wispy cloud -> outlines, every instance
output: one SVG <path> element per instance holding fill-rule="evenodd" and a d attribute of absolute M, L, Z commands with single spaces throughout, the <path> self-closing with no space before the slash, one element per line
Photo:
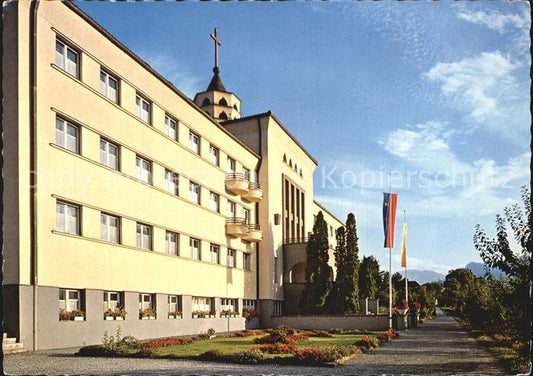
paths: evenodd
<path fill-rule="evenodd" d="M 485 52 L 473 58 L 467 58 L 453 63 L 438 63 L 427 72 L 422 75 L 432 81 L 439 83 L 441 91 L 444 96 L 452 99 L 458 109 L 467 113 L 466 119 L 471 126 L 478 127 L 482 126 L 502 137 L 518 144 L 523 144 L 523 139 L 527 136 L 528 126 L 530 122 L 529 107 L 529 91 L 526 83 L 518 82 L 514 75 L 515 71 L 521 67 L 520 63 L 512 61 L 497 50 L 496 52 Z"/>
<path fill-rule="evenodd" d="M 181 65 L 176 61 L 175 57 L 158 53 L 153 53 L 146 51 L 144 51 L 138 54 L 153 68 L 176 86 L 181 91 L 186 94 L 189 98 L 193 98 L 196 93 L 202 91 L 201 85 L 202 79 L 193 75 L 192 71 Z"/>
<path fill-rule="evenodd" d="M 468 10 L 464 10 L 456 14 L 459 18 L 471 23 L 484 25 L 492 29 L 502 33 L 511 28 L 526 29 L 529 27 L 530 21 L 527 12 L 520 14 L 503 13 L 495 11 L 488 12 L 482 11 L 473 12 Z"/>

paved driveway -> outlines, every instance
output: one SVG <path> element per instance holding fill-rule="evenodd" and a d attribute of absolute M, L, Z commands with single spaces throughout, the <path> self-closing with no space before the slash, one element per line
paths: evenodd
<path fill-rule="evenodd" d="M 74 354 L 78 349 L 71 349 L 21 354 L 7 355 L 4 359 L 4 371 L 9 374 L 24 375 L 44 374 L 49 375 L 227 375 L 334 375 L 432 374 L 436 375 L 463 374 L 482 375 L 493 374 L 502 375 L 503 372 L 495 360 L 451 318 L 439 311 L 435 320 L 428 321 L 418 329 L 400 333 L 400 338 L 375 351 L 352 360 L 349 364 L 335 368 L 324 368 L 281 366 L 248 366 L 229 364 L 200 362 L 184 360 L 130 359 L 117 358 L 113 359 L 76 357 Z"/>

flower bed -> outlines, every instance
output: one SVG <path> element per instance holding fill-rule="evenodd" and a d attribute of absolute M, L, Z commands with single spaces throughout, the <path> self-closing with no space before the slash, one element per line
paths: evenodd
<path fill-rule="evenodd" d="M 185 338 L 181 339 L 174 339 L 158 340 L 154 340 L 147 342 L 145 342 L 140 345 L 141 349 L 144 348 L 155 348 L 171 346 L 177 345 L 181 345 L 190 344 L 194 342 L 194 338 Z"/>
<path fill-rule="evenodd" d="M 239 332 L 235 333 L 235 336 L 240 337 L 258 336 L 267 334 L 267 332 L 262 330 L 246 330 Z"/>
<path fill-rule="evenodd" d="M 286 354 L 295 353 L 297 350 L 297 345 L 295 344 L 282 344 L 276 343 L 274 344 L 267 344 L 259 346 L 253 347 L 252 350 L 257 350 L 271 354 Z"/>

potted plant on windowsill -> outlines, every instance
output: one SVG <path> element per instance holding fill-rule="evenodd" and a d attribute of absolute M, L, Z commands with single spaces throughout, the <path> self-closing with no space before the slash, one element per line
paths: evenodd
<path fill-rule="evenodd" d="M 104 313 L 104 320 L 109 321 L 114 320 L 115 318 L 114 311 L 112 309 L 108 308 Z"/>
<path fill-rule="evenodd" d="M 182 312 L 179 310 L 175 310 L 177 311 L 170 311 L 169 314 L 169 318 L 174 319 L 178 318 L 182 318 Z"/>
<path fill-rule="evenodd" d="M 231 310 L 223 310 L 220 312 L 220 316 L 221 318 L 224 317 L 230 317 L 232 312 Z"/>
<path fill-rule="evenodd" d="M 69 312 L 64 309 L 59 309 L 59 320 L 62 321 L 70 321 L 72 316 L 71 312 Z"/>
<path fill-rule="evenodd" d="M 209 311 L 205 311 L 198 310 L 194 311 L 192 313 L 193 318 L 203 318 L 209 315 Z"/>
<path fill-rule="evenodd" d="M 156 317 L 156 311 L 149 308 L 146 309 L 138 311 L 140 312 L 140 318 L 143 320 L 154 320 Z"/>
<path fill-rule="evenodd" d="M 117 320 L 124 320 L 127 313 L 124 306 L 122 304 L 121 306 L 117 306 L 113 312 L 114 319 Z"/>
<path fill-rule="evenodd" d="M 209 317 L 211 318 L 215 318 L 216 316 L 216 312 L 215 310 L 211 310 L 210 312 L 209 310 Z"/>
<path fill-rule="evenodd" d="M 84 321 L 85 319 L 85 312 L 77 309 L 78 310 L 73 310 L 71 313 L 74 321 Z"/>
<path fill-rule="evenodd" d="M 259 315 L 259 311 L 258 310 L 248 309 L 243 309 L 243 311 L 242 316 L 247 320 L 245 321 L 250 321 L 252 320 Z"/>

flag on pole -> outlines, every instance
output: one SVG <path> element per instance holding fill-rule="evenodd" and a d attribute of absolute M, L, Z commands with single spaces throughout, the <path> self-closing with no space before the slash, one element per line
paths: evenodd
<path fill-rule="evenodd" d="M 385 239 L 384 246 L 386 248 L 394 248 L 394 238 L 395 218 L 396 214 L 397 194 L 391 193 L 384 193 L 383 210 L 383 219 Z"/>
<path fill-rule="evenodd" d="M 406 267 L 406 241 L 407 229 L 407 225 L 408 224 L 404 223 L 403 231 L 402 246 L 401 263 L 401 267 Z"/>

